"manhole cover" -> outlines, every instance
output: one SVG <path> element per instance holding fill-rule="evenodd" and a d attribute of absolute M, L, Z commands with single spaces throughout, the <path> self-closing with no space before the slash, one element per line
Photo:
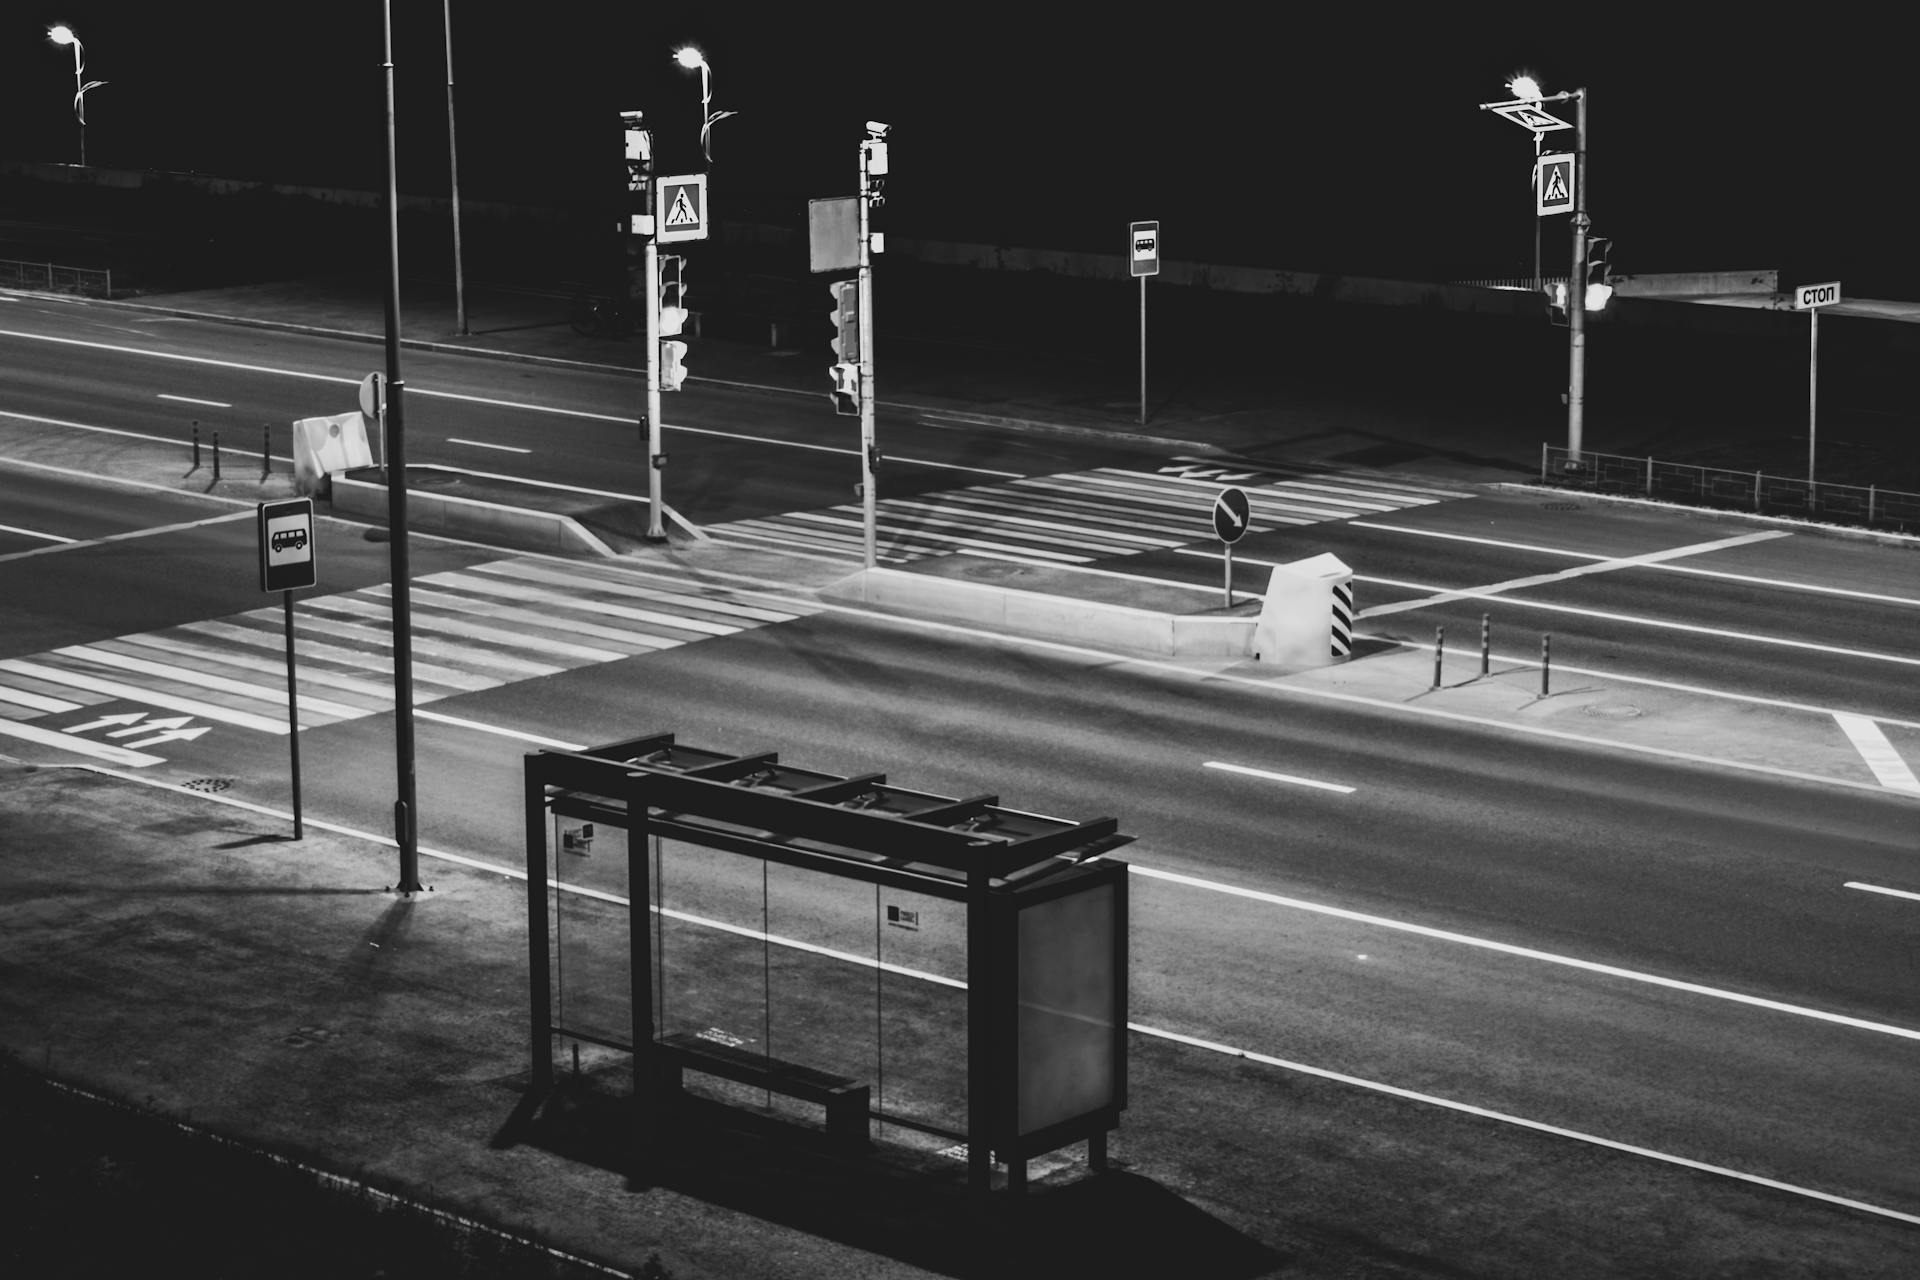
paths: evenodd
<path fill-rule="evenodd" d="M 203 792 L 215 793 L 229 789 L 234 780 L 229 778 L 195 778 L 183 784 L 188 789 Z"/>
<path fill-rule="evenodd" d="M 1581 509 L 1581 504 L 1574 502 L 1549 502 L 1541 504 L 1543 510 L 1576 511 Z"/>
<path fill-rule="evenodd" d="M 409 475 L 409 485 L 414 488 L 450 487 L 459 483 L 461 477 L 434 472 L 428 472 L 417 475 Z"/>
<path fill-rule="evenodd" d="M 1622 704 L 1585 704 L 1582 708 L 1583 714 L 1600 718 L 1627 719 L 1640 717 L 1643 713 L 1641 709 L 1634 705 L 1621 703 Z"/>

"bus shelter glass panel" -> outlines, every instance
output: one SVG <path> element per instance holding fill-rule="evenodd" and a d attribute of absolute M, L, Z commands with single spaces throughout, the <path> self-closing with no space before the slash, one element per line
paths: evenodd
<path fill-rule="evenodd" d="M 766 896 L 761 860 L 673 839 L 654 840 L 651 881 L 655 1030 L 662 1035 L 689 1033 L 750 1051 L 767 1052 L 766 982 L 769 954 L 766 938 Z"/>
<path fill-rule="evenodd" d="M 547 861 L 555 886 L 548 896 L 550 979 L 555 1026 L 620 1048 L 633 1046 L 628 905 L 628 833 L 620 827 L 549 814 Z"/>
<path fill-rule="evenodd" d="M 962 902 L 884 886 L 879 891 L 877 942 L 878 973 L 877 1018 L 881 1078 L 875 1092 L 876 1109 L 885 1116 L 959 1137 L 967 1131 L 968 1064 L 967 907 Z"/>

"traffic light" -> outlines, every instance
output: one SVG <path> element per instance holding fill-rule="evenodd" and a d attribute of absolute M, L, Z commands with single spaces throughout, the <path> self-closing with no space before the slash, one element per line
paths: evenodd
<path fill-rule="evenodd" d="M 1549 320 L 1553 325 L 1564 326 L 1569 325 L 1568 304 L 1568 284 L 1562 281 L 1544 283 L 1543 288 Z"/>
<path fill-rule="evenodd" d="M 1610 238 L 1588 236 L 1587 245 L 1586 311 L 1599 311 L 1605 307 L 1613 292 L 1610 257 L 1612 242 Z"/>
<path fill-rule="evenodd" d="M 676 336 L 682 333 L 688 314 L 686 303 L 685 261 L 682 255 L 662 255 L 659 260 L 659 282 L 658 335 L 663 338 Z"/>
<path fill-rule="evenodd" d="M 838 363 L 830 369 L 829 374 L 834 384 L 832 392 L 836 413 L 857 415 L 860 411 L 860 374 L 857 366 L 846 363 Z"/>
<path fill-rule="evenodd" d="M 857 364 L 862 359 L 859 305 L 859 288 L 857 280 L 833 282 L 829 287 L 835 306 L 830 316 L 835 328 L 835 335 L 830 344 L 837 363 Z"/>
<path fill-rule="evenodd" d="M 659 343 L 659 389 L 665 391 L 679 391 L 686 374 L 684 359 L 687 349 L 686 342 L 675 340 L 666 340 Z"/>

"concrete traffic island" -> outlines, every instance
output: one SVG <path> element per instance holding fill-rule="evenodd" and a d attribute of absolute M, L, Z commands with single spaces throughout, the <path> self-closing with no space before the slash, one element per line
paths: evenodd
<path fill-rule="evenodd" d="M 1248 594 L 1226 609 L 1219 588 L 1192 586 L 1067 565 L 1044 566 L 961 553 L 918 561 L 907 566 L 864 569 L 822 590 L 823 598 L 855 602 L 878 611 L 958 622 L 992 630 L 1067 643 L 1182 658 L 1250 658 L 1262 597 Z"/>

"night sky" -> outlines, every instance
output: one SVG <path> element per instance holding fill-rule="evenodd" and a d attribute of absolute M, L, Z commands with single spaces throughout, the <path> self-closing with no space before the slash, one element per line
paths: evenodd
<path fill-rule="evenodd" d="M 1589 206 L 1622 271 L 1779 268 L 1791 278 L 1844 279 L 1851 295 L 1920 296 L 1907 211 L 1907 39 L 1891 9 L 1803 5 L 1790 26 L 1752 6 L 1608 5 L 1445 5 L 1338 5 L 1338 16 L 1296 17 L 1291 6 L 1187 4 L 1152 7 L 666 3 L 454 4 L 454 44 L 462 197 L 557 205 L 585 203 L 618 159 L 617 110 L 643 108 L 658 129 L 664 170 L 696 167 L 699 80 L 670 59 L 680 43 L 698 43 L 716 70 L 713 107 L 741 113 L 716 125 L 713 181 L 718 217 L 803 208 L 806 197 L 852 194 L 864 120 L 894 124 L 890 234 L 1119 252 L 1129 219 L 1160 219 L 1168 257 L 1421 279 L 1521 274 L 1531 256 L 1530 133 L 1476 108 L 1527 69 L 1551 92 L 1584 84 L 1591 91 Z M 383 183 L 380 0 L 336 0 L 300 7 L 180 0 L 15 0 L 0 23 L 0 157 L 76 159 L 71 51 L 46 42 L 46 27 L 65 21 L 86 41 L 87 76 L 110 82 L 88 96 L 90 162 L 375 189 Z M 444 52 L 440 0 L 393 0 L 402 190 L 431 195 L 447 188 Z M 1548 267 L 1566 258 L 1566 218 L 1547 223 Z M 856 24 L 864 8 L 892 15 Z"/>

